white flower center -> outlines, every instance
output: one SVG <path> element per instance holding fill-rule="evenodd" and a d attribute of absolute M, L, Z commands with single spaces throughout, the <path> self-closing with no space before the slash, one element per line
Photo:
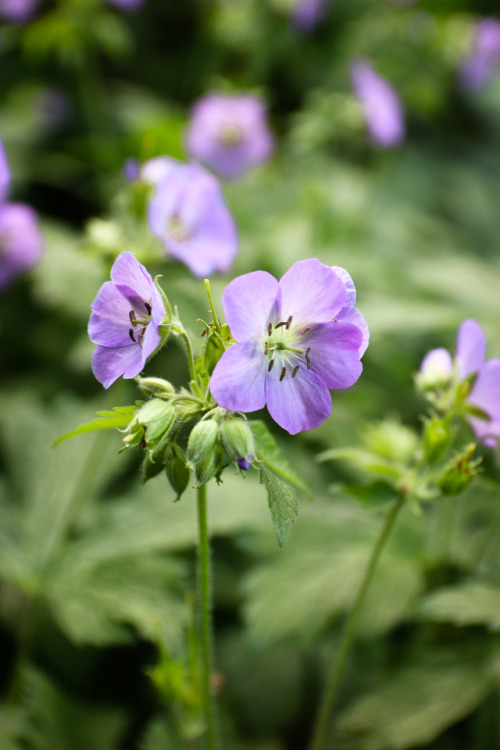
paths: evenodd
<path fill-rule="evenodd" d="M 292 378 L 296 377 L 301 367 L 309 370 L 311 366 L 310 354 L 311 349 L 303 338 L 311 329 L 292 326 L 293 319 L 290 315 L 287 320 L 274 323 L 268 322 L 267 337 L 264 341 L 264 353 L 268 360 L 268 373 L 274 370 L 281 382 L 289 373 Z"/>
<path fill-rule="evenodd" d="M 243 139 L 243 134 L 241 128 L 234 123 L 228 122 L 222 125 L 219 131 L 218 137 L 221 144 L 227 147 L 233 147 L 239 145 Z"/>
<path fill-rule="evenodd" d="M 152 319 L 151 299 L 149 302 L 144 302 L 145 311 L 141 311 L 133 308 L 129 312 L 129 319 L 132 327 L 129 330 L 129 335 L 133 343 L 138 343 L 142 348 L 144 335 L 148 324 Z"/>
<path fill-rule="evenodd" d="M 166 229 L 167 235 L 176 242 L 183 242 L 191 236 L 191 230 L 187 224 L 178 214 L 174 214 L 167 222 Z"/>

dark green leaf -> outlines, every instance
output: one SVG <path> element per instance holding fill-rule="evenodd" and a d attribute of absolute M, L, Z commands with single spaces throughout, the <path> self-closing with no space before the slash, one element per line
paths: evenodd
<path fill-rule="evenodd" d="M 255 441 L 257 456 L 266 466 L 288 483 L 296 487 L 311 496 L 311 491 L 303 481 L 290 466 L 288 461 L 283 455 L 280 448 L 274 438 L 269 431 L 265 423 L 259 420 L 253 420 L 249 422 Z"/>
<path fill-rule="evenodd" d="M 260 482 L 265 485 L 268 493 L 268 500 L 271 513 L 273 526 L 279 546 L 283 546 L 287 539 L 298 512 L 298 505 L 295 490 L 272 471 L 262 464 L 260 468 Z"/>

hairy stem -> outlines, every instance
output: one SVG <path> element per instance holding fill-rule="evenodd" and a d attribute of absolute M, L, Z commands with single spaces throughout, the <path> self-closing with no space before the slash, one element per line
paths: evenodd
<path fill-rule="evenodd" d="M 207 518 L 207 500 L 206 485 L 202 484 L 197 491 L 198 525 L 199 537 L 198 558 L 199 615 L 200 619 L 202 678 L 202 684 L 206 730 L 206 743 L 208 750 L 217 750 L 219 743 L 215 705 L 211 689 L 211 682 L 213 651 L 212 620 L 212 586 L 210 549 Z"/>
<path fill-rule="evenodd" d="M 325 737 L 331 712 L 333 708 L 353 640 L 360 613 L 368 590 L 377 566 L 383 548 L 393 526 L 399 511 L 407 499 L 406 495 L 402 493 L 389 512 L 379 534 L 366 568 L 365 573 L 349 616 L 346 622 L 341 640 L 339 654 L 329 680 L 317 715 L 309 750 L 322 750 L 325 743 Z"/>
<path fill-rule="evenodd" d="M 208 279 L 204 279 L 204 283 L 207 294 L 209 301 L 213 319 L 213 323 L 216 331 L 220 334 L 221 332 L 221 327 L 216 313 L 215 308 L 212 297 L 210 283 Z"/>

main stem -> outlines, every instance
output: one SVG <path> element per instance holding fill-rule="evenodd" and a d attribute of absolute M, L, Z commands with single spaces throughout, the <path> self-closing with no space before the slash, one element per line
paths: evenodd
<path fill-rule="evenodd" d="M 322 750 L 329 719 L 333 707 L 352 643 L 360 613 L 369 587 L 378 563 L 379 558 L 399 511 L 406 500 L 406 496 L 403 492 L 391 509 L 385 521 L 368 562 L 367 567 L 356 598 L 349 616 L 346 622 L 340 646 L 340 651 L 321 703 L 314 727 L 312 739 L 309 750 Z"/>
<path fill-rule="evenodd" d="M 217 750 L 219 745 L 215 707 L 211 689 L 210 679 L 212 672 L 212 613 L 211 608 L 212 585 L 210 551 L 207 517 L 207 501 L 206 484 L 202 484 L 197 491 L 198 523 L 199 538 L 198 555 L 198 576 L 201 643 L 202 683 L 206 729 L 206 743 L 208 750 Z"/>

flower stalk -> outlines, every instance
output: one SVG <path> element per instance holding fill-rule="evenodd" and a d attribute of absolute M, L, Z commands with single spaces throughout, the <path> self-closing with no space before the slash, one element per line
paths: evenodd
<path fill-rule="evenodd" d="M 322 750 L 325 745 L 325 737 L 329 720 L 335 701 L 350 651 L 363 604 L 377 566 L 382 551 L 400 510 L 407 499 L 407 494 L 402 491 L 388 514 L 380 532 L 367 565 L 359 590 L 343 631 L 338 658 L 335 664 L 322 699 L 315 723 L 309 750 Z"/>

